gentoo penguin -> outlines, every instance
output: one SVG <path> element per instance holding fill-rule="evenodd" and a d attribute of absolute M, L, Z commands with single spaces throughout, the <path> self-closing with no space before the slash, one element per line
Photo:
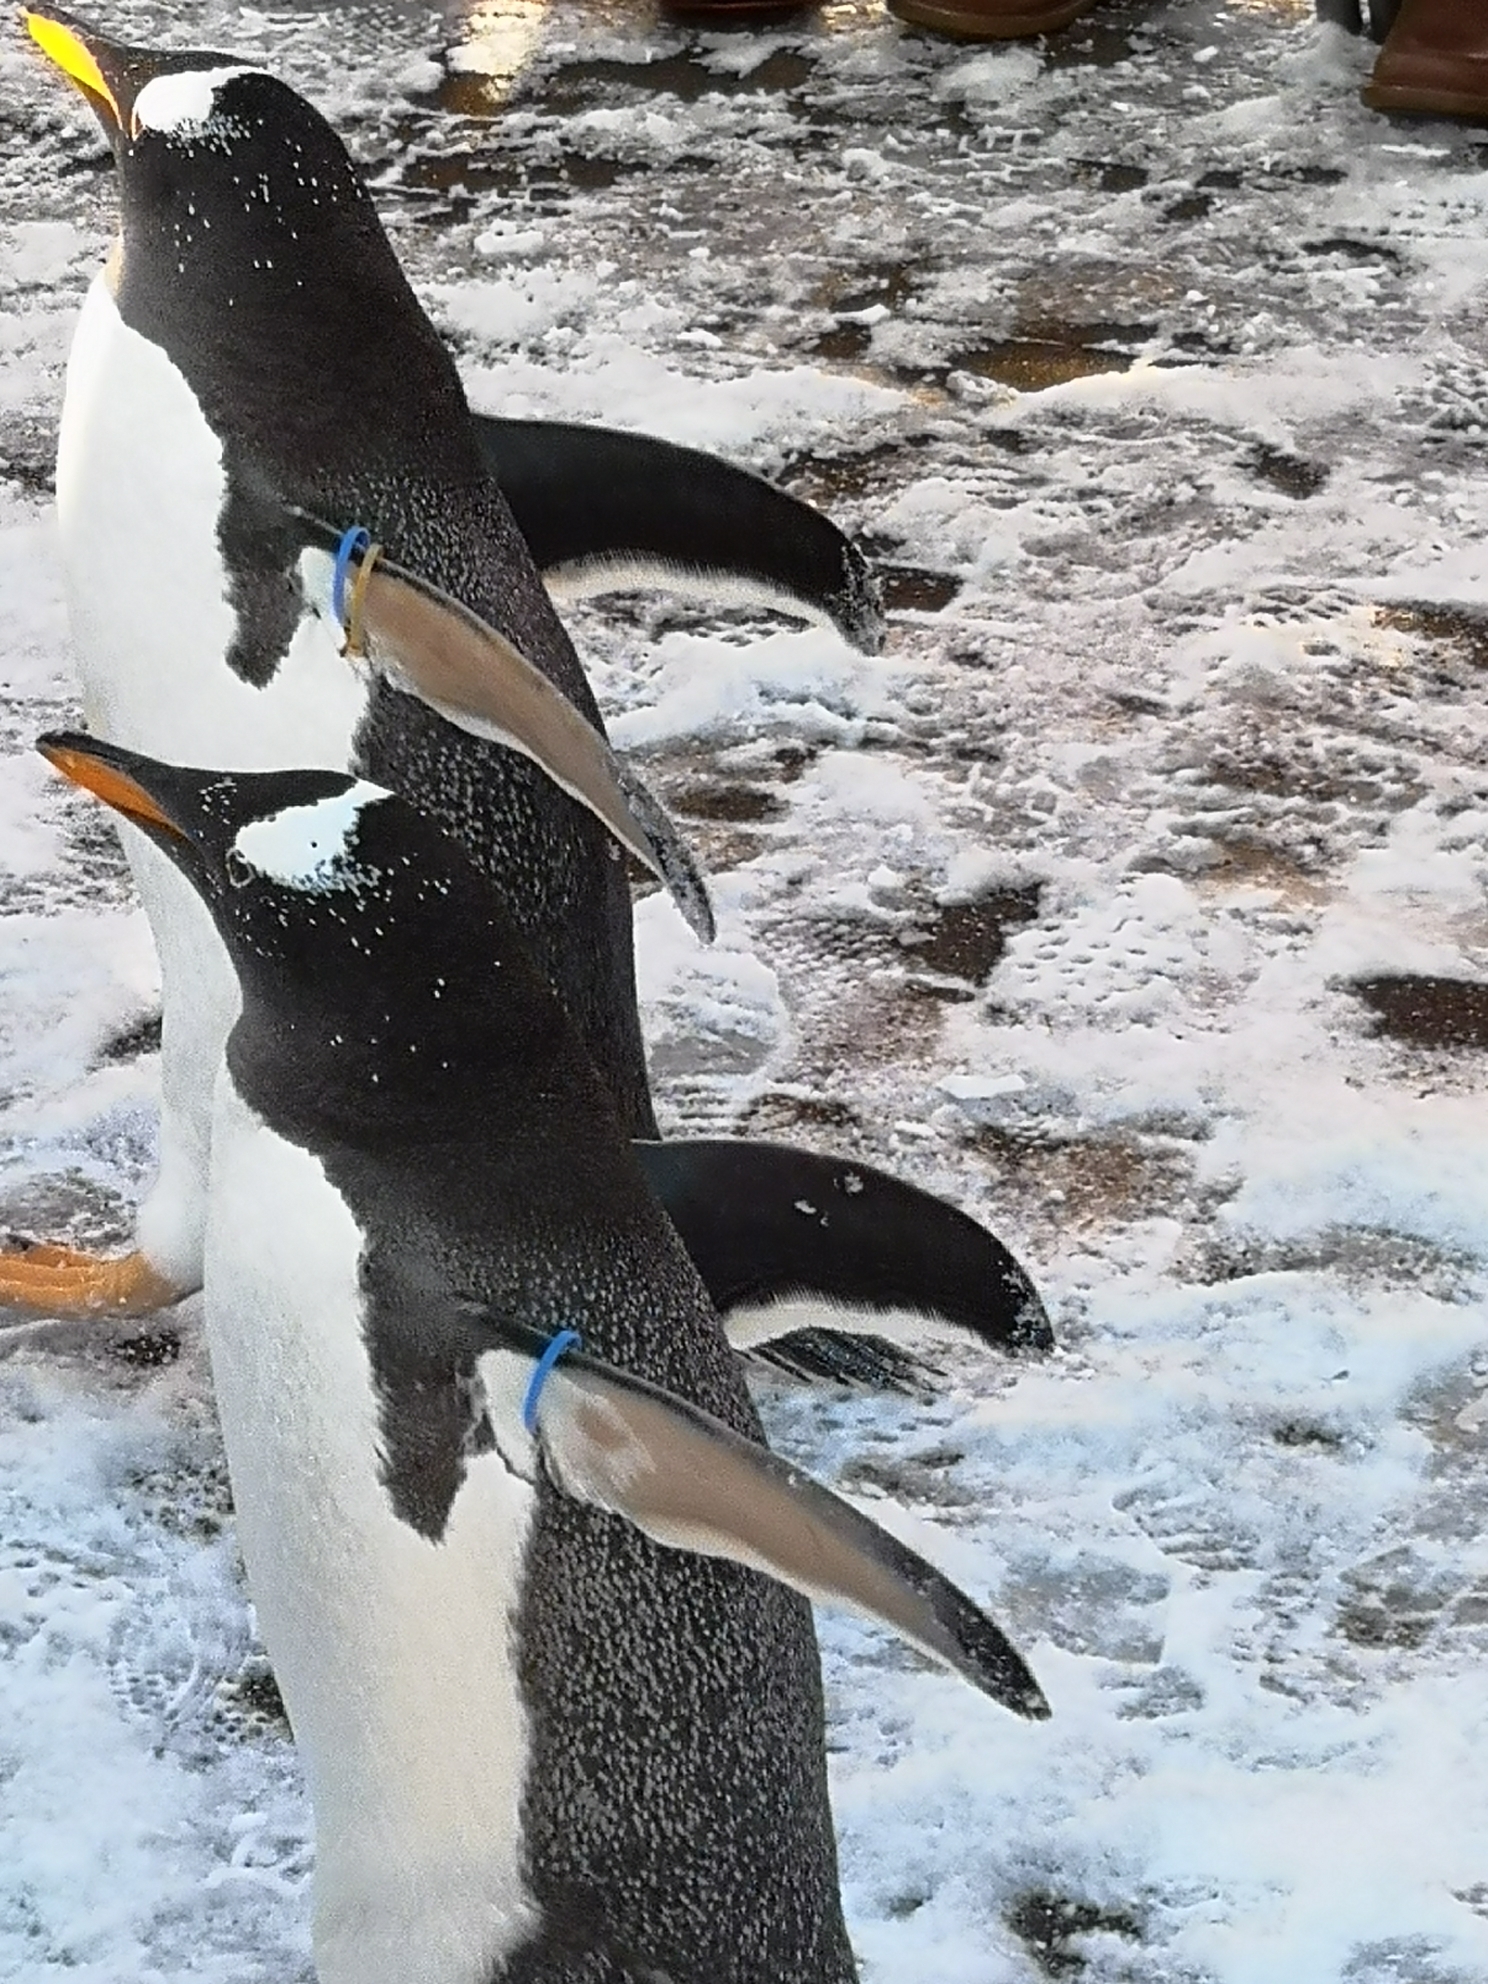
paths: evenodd
<path fill-rule="evenodd" d="M 414 298 L 346 152 L 319 114 L 279 80 L 224 56 L 126 48 L 56 10 L 32 11 L 30 33 L 86 94 L 114 144 L 121 200 L 121 240 L 88 297 L 70 361 L 58 464 L 58 497 L 69 604 L 91 728 L 110 739 L 166 757 L 251 770 L 311 761 L 355 770 L 417 800 L 487 869 L 580 1032 L 632 1136 L 657 1143 L 636 1007 L 628 888 L 610 833 L 626 827 L 705 928 L 702 893 L 653 803 L 608 760 L 588 780 L 620 790 L 619 805 L 590 791 L 598 819 L 500 741 L 513 731 L 510 700 L 497 697 L 530 662 L 598 734 L 599 712 L 490 469 L 451 359 Z M 1000 1344 L 1041 1348 L 1052 1338 L 1027 1274 L 977 1223 L 883 1174 L 802 1153 L 710 1144 L 650 1150 L 655 1185 L 698 1261 L 738 1254 L 779 1264 L 755 1303 L 807 1291 L 861 1306 L 865 1322 L 899 1301 Z M 149 1308 L 200 1283 L 212 1082 L 236 1003 L 235 985 L 199 902 L 152 846 L 126 835 L 160 953 L 165 1003 L 161 1174 L 139 1217 L 136 1253 L 108 1264 L 44 1247 L 0 1260 L 0 1298 L 49 1312 Z M 849 1199 L 899 1261 L 896 1286 L 849 1243 L 851 1223 L 802 1215 Z M 364 645 L 371 667 L 350 668 L 341 650 Z"/>
<path fill-rule="evenodd" d="M 562 598 L 643 585 L 767 606 L 795 616 L 830 623 L 853 645 L 870 654 L 881 650 L 886 629 L 878 586 L 860 550 L 820 512 L 762 478 L 702 452 L 641 434 L 597 426 L 473 416 L 477 437 L 547 585 Z"/>
<path fill-rule="evenodd" d="M 735 1359 L 684 1250 L 646 1185 L 610 1096 L 488 882 L 429 820 L 372 784 L 324 771 L 235 775 L 171 767 L 74 733 L 41 740 L 50 761 L 131 818 L 199 890 L 229 950 L 243 994 L 216 1091 L 206 1287 L 208 1340 L 250 1590 L 305 1766 L 316 1828 L 315 1951 L 320 1984 L 842 1984 L 856 1975 L 841 1913 L 825 1778 L 819 1665 L 807 1606 L 764 1576 L 876 1611 L 1023 1716 L 1048 1714 L 1038 1686 L 996 1626 L 927 1566 L 767 1453 Z M 576 1330 L 585 1358 L 561 1356 Z"/>

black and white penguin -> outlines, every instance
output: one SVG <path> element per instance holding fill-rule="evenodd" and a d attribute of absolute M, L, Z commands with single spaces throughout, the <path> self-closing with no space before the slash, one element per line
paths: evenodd
<path fill-rule="evenodd" d="M 418 801 L 487 869 L 586 1043 L 632 1136 L 656 1144 L 635 996 L 629 894 L 612 833 L 653 861 L 703 928 L 707 905 L 661 814 L 607 756 L 591 692 L 496 482 L 449 355 L 414 298 L 345 149 L 315 110 L 275 77 L 222 56 L 121 47 L 60 11 L 28 13 L 30 33 L 87 95 L 114 145 L 121 201 L 121 240 L 87 299 L 70 361 L 58 466 L 58 497 L 69 604 L 91 726 L 104 737 L 169 758 L 249 770 L 309 762 L 354 769 Z M 674 1144 L 648 1152 L 654 1183 L 698 1262 L 741 1256 L 777 1264 L 755 1305 L 806 1292 L 857 1307 L 865 1326 L 899 1303 L 1011 1347 L 1047 1347 L 1052 1333 L 1028 1276 L 991 1234 L 938 1201 L 867 1168 L 762 1145 Z M 131 836 L 131 857 L 160 952 L 165 1006 L 160 1176 L 139 1217 L 136 1253 L 112 1263 L 44 1247 L 0 1258 L 0 1299 L 50 1311 L 147 1308 L 200 1284 L 211 1088 L 237 995 L 199 903 L 152 847 Z M 534 669 L 581 714 L 588 769 L 555 768 L 591 812 L 508 748 Z M 347 569 L 342 532 L 360 525 L 380 549 Z M 798 1209 L 852 1199 L 849 1218 L 807 1220 Z M 362 617 L 372 670 L 342 658 Z M 884 1243 L 870 1257 L 850 1244 L 855 1219 Z"/>
<path fill-rule="evenodd" d="M 215 1104 L 206 1291 L 208 1340 L 250 1590 L 307 1773 L 316 1829 L 315 1952 L 321 1984 L 842 1984 L 856 1975 L 841 1913 L 824 1764 L 820 1672 L 808 1607 L 770 1578 L 877 1613 L 1020 1715 L 1048 1714 L 1038 1686 L 996 1626 L 922 1561 L 768 1453 L 731 1350 L 684 1250 L 649 1191 L 603 1083 L 485 878 L 430 821 L 372 785 L 330 772 L 229 775 L 172 768 L 74 733 L 42 740 L 48 759 L 129 817 L 180 869 L 214 916 L 242 986 Z M 552 1362 L 570 1329 L 582 1333 L 584 1357 Z"/>
<path fill-rule="evenodd" d="M 885 624 L 879 590 L 863 553 L 823 514 L 762 478 L 704 452 L 646 435 L 591 425 L 474 416 L 477 437 L 546 583 L 561 599 L 643 585 L 769 609 L 833 625 L 855 648 L 877 654 L 884 644 Z"/>

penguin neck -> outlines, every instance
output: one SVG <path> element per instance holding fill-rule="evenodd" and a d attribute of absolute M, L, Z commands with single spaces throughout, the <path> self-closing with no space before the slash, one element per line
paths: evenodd
<path fill-rule="evenodd" d="M 545 986 L 536 997 L 522 975 L 499 962 L 482 975 L 478 990 L 436 973 L 417 984 L 390 978 L 387 995 L 369 1001 L 262 998 L 249 978 L 244 984 L 244 1005 L 228 1042 L 228 1062 L 234 1083 L 247 1102 L 281 1134 L 312 1148 L 330 1141 L 373 1144 L 446 1141 L 463 1126 L 488 1121 L 494 1095 L 506 1110 L 530 1092 L 537 1107 L 543 1069 L 567 1052 L 561 1010 Z"/>
<path fill-rule="evenodd" d="M 164 347 L 188 380 L 216 431 L 229 438 L 259 433 L 282 461 L 360 465 L 381 446 L 393 462 L 423 454 L 465 402 L 450 355 L 417 302 L 360 181 L 344 155 L 326 163 L 313 202 L 289 169 L 258 187 L 204 183 L 190 201 L 138 181 L 139 167 L 121 169 L 123 251 L 114 264 L 117 304 L 127 325 Z"/>
<path fill-rule="evenodd" d="M 460 1064 L 457 1038 L 423 1034 L 416 1028 L 383 1024 L 365 1030 L 349 1017 L 331 1023 L 300 1013 L 289 1019 L 255 1014 L 251 1007 L 240 1016 L 228 1040 L 227 1061 L 235 1085 L 246 1101 L 281 1134 L 305 1145 L 331 1138 L 350 1141 L 377 1140 L 395 1130 L 408 1139 L 443 1134 L 452 1118 L 462 1118 L 480 1084 Z"/>

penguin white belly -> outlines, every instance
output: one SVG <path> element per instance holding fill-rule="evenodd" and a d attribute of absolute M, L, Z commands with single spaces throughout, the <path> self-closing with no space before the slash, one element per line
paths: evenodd
<path fill-rule="evenodd" d="M 321 621 L 306 619 L 270 683 L 260 688 L 243 681 L 224 661 L 237 628 L 217 533 L 226 484 L 222 449 L 184 376 L 162 349 L 124 324 L 104 275 L 90 288 L 70 352 L 58 456 L 58 505 L 67 597 L 90 725 L 112 741 L 170 760 L 247 771 L 313 764 L 344 770 L 366 692 Z"/>
<path fill-rule="evenodd" d="M 310 764 L 344 771 L 366 694 L 321 622 L 307 617 L 270 684 L 257 689 L 225 664 L 236 626 L 216 531 L 225 487 L 222 450 L 186 380 L 164 351 L 123 323 L 104 274 L 90 287 L 70 354 L 58 457 L 58 501 L 66 590 L 88 721 L 97 735 L 173 762 L 252 771 Z M 126 829 L 124 844 L 159 950 L 165 1011 L 160 1171 L 139 1219 L 139 1243 L 156 1267 L 186 1289 L 200 1282 L 212 1085 L 238 1002 L 235 980 L 205 908 L 169 862 L 138 833 Z"/>
<path fill-rule="evenodd" d="M 522 1880 L 520 1825 L 529 1744 L 510 1640 L 535 1496 L 493 1453 L 474 1458 L 437 1545 L 397 1518 L 378 1475 L 377 1402 L 363 1336 L 357 1268 L 364 1237 L 315 1157 L 279 1138 L 243 1103 L 224 1069 L 216 1090 L 206 1327 L 250 1590 L 307 1773 L 316 1819 L 315 1952 L 320 1984 L 485 1984 L 494 1962 L 530 1931 L 537 1910 Z"/>

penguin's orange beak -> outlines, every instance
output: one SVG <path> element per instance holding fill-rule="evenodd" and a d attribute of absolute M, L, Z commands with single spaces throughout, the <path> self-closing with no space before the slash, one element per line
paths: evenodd
<path fill-rule="evenodd" d="M 72 782 L 90 792 L 127 818 L 141 825 L 161 828 L 182 839 L 188 838 L 182 826 L 167 814 L 156 800 L 126 772 L 80 745 L 43 738 L 36 746 L 53 766 Z"/>
<path fill-rule="evenodd" d="M 120 65 L 109 62 L 109 56 L 122 53 L 61 11 L 45 12 L 29 8 L 24 15 L 26 28 L 37 45 L 88 98 L 100 116 L 105 116 L 115 130 L 122 131 L 126 122 L 114 87 L 105 71 L 105 64 L 114 69 Z"/>

